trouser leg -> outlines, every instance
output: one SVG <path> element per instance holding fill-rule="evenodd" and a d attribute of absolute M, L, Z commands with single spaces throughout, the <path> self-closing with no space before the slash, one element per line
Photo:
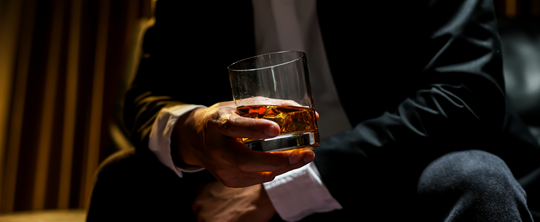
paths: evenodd
<path fill-rule="evenodd" d="M 483 151 L 471 150 L 452 153 L 442 156 L 427 166 L 420 177 L 418 185 L 418 214 L 422 220 L 433 221 L 532 221 L 531 215 L 527 207 L 526 198 L 526 193 L 514 177 L 508 167 L 499 157 Z"/>

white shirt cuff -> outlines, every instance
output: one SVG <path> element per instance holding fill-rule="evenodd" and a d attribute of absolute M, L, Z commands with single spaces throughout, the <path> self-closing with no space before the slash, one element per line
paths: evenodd
<path fill-rule="evenodd" d="M 153 125 L 149 138 L 149 147 L 152 152 L 156 155 L 160 162 L 166 166 L 174 171 L 180 177 L 182 177 L 182 172 L 196 172 L 204 170 L 204 168 L 196 166 L 190 167 L 185 167 L 181 168 L 174 165 L 172 158 L 171 151 L 171 135 L 175 124 L 177 119 L 182 115 L 196 108 L 205 107 L 201 105 L 179 105 L 171 107 L 164 108 L 159 112 L 157 117 Z"/>
<path fill-rule="evenodd" d="M 311 214 L 321 212 L 327 212 L 338 209 L 342 209 L 342 207 L 331 195 L 320 179 L 320 175 L 313 161 L 311 163 L 299 168 L 277 176 L 274 180 L 263 184 L 274 207 L 283 220 L 290 221 L 297 221 Z"/>

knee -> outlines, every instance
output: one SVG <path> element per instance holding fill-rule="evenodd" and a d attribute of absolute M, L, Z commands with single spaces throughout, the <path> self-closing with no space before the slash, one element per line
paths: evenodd
<path fill-rule="evenodd" d="M 511 196 L 518 194 L 524 198 L 526 193 L 517 182 L 509 169 L 502 159 L 494 155 L 484 151 L 474 150 L 463 151 L 451 153 L 443 156 L 429 164 L 422 174 L 418 183 L 418 191 L 419 195 L 436 193 L 459 193 L 463 194 L 467 193 L 484 198 L 486 196 L 488 197 L 512 194 Z"/>
<path fill-rule="evenodd" d="M 443 156 L 429 164 L 421 175 L 418 185 L 418 207 L 424 210 L 422 215 L 430 221 L 434 218 L 438 220 L 446 217 L 450 221 L 460 217 L 463 221 L 532 221 L 526 203 L 526 193 L 515 179 L 504 161 L 492 154 L 483 151 L 471 150 L 452 153 Z"/>

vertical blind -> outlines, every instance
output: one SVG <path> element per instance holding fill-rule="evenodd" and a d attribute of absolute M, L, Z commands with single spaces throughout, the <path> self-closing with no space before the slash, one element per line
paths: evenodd
<path fill-rule="evenodd" d="M 91 191 L 94 173 L 99 163 L 112 152 L 126 145 L 122 138 L 110 135 L 122 135 L 118 124 L 119 101 L 136 66 L 138 49 L 142 30 L 152 23 L 152 0 L 0 0 L 0 214 L 14 211 L 52 209 L 85 208 Z"/>

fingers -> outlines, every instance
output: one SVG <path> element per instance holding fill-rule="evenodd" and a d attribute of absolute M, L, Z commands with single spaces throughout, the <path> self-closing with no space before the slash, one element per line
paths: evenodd
<path fill-rule="evenodd" d="M 248 104 L 268 105 L 277 105 L 294 106 L 301 107 L 304 105 L 301 105 L 295 101 L 294 100 L 290 100 L 276 99 L 265 97 L 260 96 L 256 96 L 256 97 L 247 98 L 240 101 L 240 103 L 245 105 Z"/>
<path fill-rule="evenodd" d="M 250 152 L 250 154 L 245 156 L 254 161 L 250 161 L 243 165 L 240 169 L 246 172 L 261 172 L 265 171 L 280 172 L 284 170 L 288 170 L 300 167 L 310 162 L 314 159 L 314 152 L 309 149 L 294 149 L 292 150 L 276 152 Z"/>
<path fill-rule="evenodd" d="M 211 122 L 211 124 L 215 124 L 220 133 L 226 136 L 234 138 L 249 138 L 260 139 L 271 138 L 279 135 L 280 129 L 278 124 L 274 122 L 268 120 L 262 119 L 255 119 L 238 116 L 233 108 L 223 108 L 220 112 L 219 119 Z"/>
<path fill-rule="evenodd" d="M 311 148 L 305 149 L 298 149 L 271 153 L 249 150 L 241 154 L 227 156 L 223 158 L 229 162 L 236 172 L 234 175 L 228 174 L 228 176 L 217 178 L 225 185 L 231 187 L 242 187 L 267 182 L 273 180 L 275 176 L 303 166 L 313 161 L 315 157 L 315 155 Z M 221 172 L 217 172 L 219 176 Z"/>
<path fill-rule="evenodd" d="M 198 131 L 203 134 L 201 143 L 197 146 L 200 152 L 197 153 L 197 157 L 203 166 L 217 178 L 220 182 L 229 187 L 243 187 L 266 182 L 273 180 L 275 176 L 283 173 L 303 166 L 313 160 L 315 156 L 310 147 L 305 149 L 298 149 L 286 151 L 272 152 L 253 151 L 244 145 L 238 138 L 254 138 L 263 139 L 275 137 L 279 134 L 280 130 L 278 124 L 269 120 L 248 118 L 239 116 L 234 108 L 231 104 L 220 104 L 208 108 L 195 114 L 200 116 Z"/>
<path fill-rule="evenodd" d="M 268 120 L 260 119 L 254 119 L 242 117 L 235 114 L 230 116 L 226 121 L 222 127 L 219 127 L 220 131 L 223 135 L 235 138 L 247 138 L 260 139 L 271 138 L 279 135 L 280 131 L 280 126 L 276 123 Z"/>
<path fill-rule="evenodd" d="M 277 171 L 289 168 L 290 166 L 294 166 L 298 164 L 301 166 L 310 162 L 314 159 L 314 153 L 309 149 L 295 149 L 286 151 L 272 152 L 253 151 L 245 147 L 239 148 L 236 151 L 230 150 L 223 155 L 223 159 L 227 161 L 241 172 L 256 172 Z"/>
<path fill-rule="evenodd" d="M 236 176 L 227 180 L 220 181 L 227 187 L 235 188 L 239 188 L 251 186 L 255 184 L 261 184 L 270 181 L 274 179 L 275 175 L 272 174 L 272 172 L 260 172 L 258 173 L 246 173 L 239 175 Z"/>
<path fill-rule="evenodd" d="M 296 164 L 291 165 L 286 168 L 275 171 L 257 172 L 243 172 L 230 178 L 218 178 L 225 186 L 230 187 L 237 188 L 242 187 L 251 186 L 255 184 L 261 184 L 267 182 L 272 181 L 276 176 L 294 169 L 300 168 L 308 163 L 301 161 Z"/>
<path fill-rule="evenodd" d="M 272 138 L 279 135 L 280 131 L 279 125 L 275 122 L 264 119 L 258 119 L 243 117 L 237 114 L 232 104 L 224 105 L 220 103 L 217 113 L 214 113 L 213 118 L 207 123 L 214 124 L 221 134 L 233 138 L 244 138 L 263 139 Z M 299 105 L 293 101 L 289 100 L 279 100 L 282 104 Z M 319 120 L 319 115 L 316 111 L 316 119 Z"/>

